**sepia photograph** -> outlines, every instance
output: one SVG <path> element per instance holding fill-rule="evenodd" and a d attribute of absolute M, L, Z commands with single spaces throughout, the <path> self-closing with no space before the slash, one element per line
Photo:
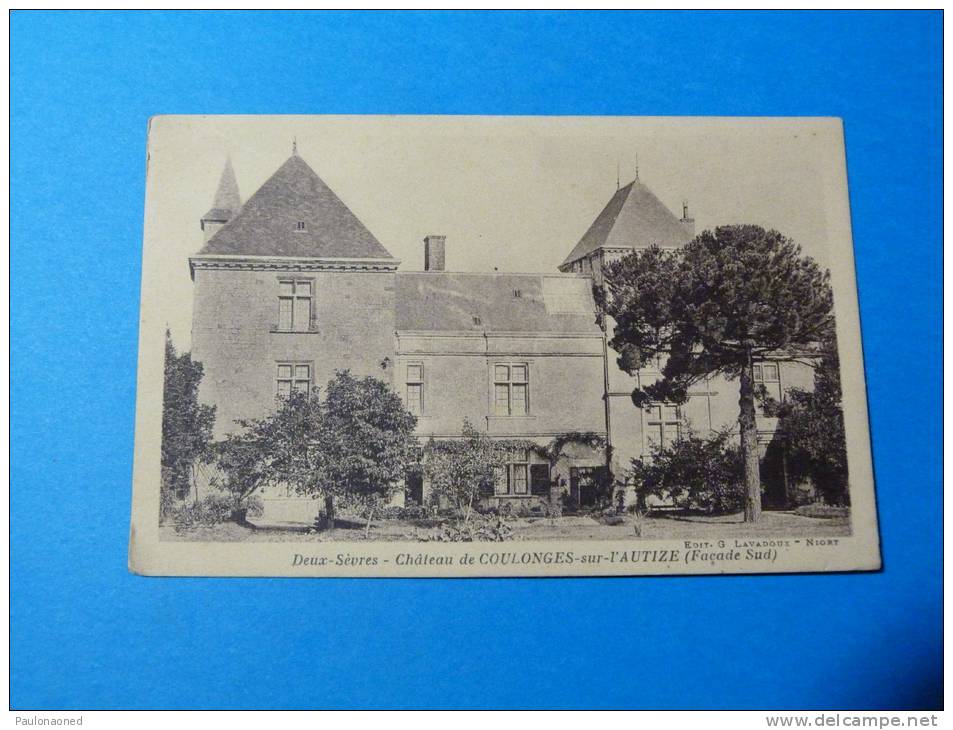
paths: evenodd
<path fill-rule="evenodd" d="M 277 564 L 261 550 L 213 571 L 394 571 L 434 568 L 458 572 L 507 571 L 730 572 L 879 566 L 847 212 L 839 120 L 725 120 L 372 117 L 156 117 L 150 124 L 136 490 L 132 566 L 150 565 L 162 544 L 190 542 L 188 566 L 196 566 L 209 543 L 283 543 Z M 375 552 L 340 556 L 349 544 L 387 543 Z M 144 547 L 141 520 L 151 521 L 153 548 Z M 845 422 L 844 381 L 856 417 Z M 183 569 L 173 556 L 159 571 Z"/>

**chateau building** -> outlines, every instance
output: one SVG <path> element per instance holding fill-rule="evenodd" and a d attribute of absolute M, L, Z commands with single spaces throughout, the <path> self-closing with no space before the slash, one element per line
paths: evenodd
<path fill-rule="evenodd" d="M 407 271 L 299 155 L 294 154 L 243 204 L 230 163 L 225 166 L 212 207 L 200 221 L 205 245 L 189 260 L 194 289 L 192 356 L 205 366 L 199 399 L 217 407 L 216 439 L 236 428 L 236 419 L 261 417 L 274 410 L 276 397 L 326 384 L 341 368 L 389 382 L 417 417 L 420 440 L 459 438 L 464 418 L 493 437 L 532 441 L 542 446 L 573 432 L 597 437 L 567 444 L 554 466 L 533 451 L 517 455 L 497 479 L 495 500 L 539 500 L 557 482 L 582 503 L 591 498 L 593 484 L 606 473 L 621 475 L 631 459 L 648 453 L 652 443 L 668 443 L 688 427 L 703 433 L 737 423 L 738 384 L 714 377 L 697 388 L 683 407 L 662 403 L 640 410 L 631 403 L 631 390 L 660 376 L 649 369 L 632 377 L 618 368 L 592 294 L 593 284 L 602 284 L 602 266 L 632 250 L 654 244 L 677 248 L 693 238 L 694 226 L 685 206 L 680 220 L 638 179 L 618 190 L 556 272 L 532 274 L 446 272 L 446 239 L 438 234 L 424 238 L 424 271 Z M 791 387 L 812 387 L 811 367 L 791 361 L 773 360 L 758 364 L 755 374 L 775 398 Z M 276 519 L 312 519 L 316 503 L 274 491 L 265 495 L 266 514 Z M 428 488 L 419 478 L 408 477 L 404 496 L 420 503 Z M 776 423 L 761 416 L 758 428 L 766 445 L 774 438 Z"/>

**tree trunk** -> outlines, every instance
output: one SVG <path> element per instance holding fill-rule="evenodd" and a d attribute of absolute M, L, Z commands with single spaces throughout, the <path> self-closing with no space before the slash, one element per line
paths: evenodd
<path fill-rule="evenodd" d="M 333 495 L 325 495 L 325 509 L 327 529 L 333 532 L 335 525 L 335 516 Z"/>
<path fill-rule="evenodd" d="M 373 508 L 368 506 L 367 519 L 365 529 L 365 539 L 369 539 L 369 534 L 373 513 Z"/>
<path fill-rule="evenodd" d="M 739 416 L 741 451 L 743 461 L 746 491 L 744 506 L 744 522 L 758 522 L 761 517 L 761 491 L 754 395 L 751 352 L 749 348 L 746 365 L 742 369 L 740 380 Z"/>
<path fill-rule="evenodd" d="M 644 490 L 641 488 L 636 488 L 636 511 L 644 513 L 647 511 L 647 497 Z"/>

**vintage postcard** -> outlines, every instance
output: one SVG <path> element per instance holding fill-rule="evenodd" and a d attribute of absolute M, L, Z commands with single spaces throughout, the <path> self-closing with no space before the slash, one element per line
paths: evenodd
<path fill-rule="evenodd" d="M 842 125 L 829 118 L 431 117 L 373 116 L 159 116 L 149 124 L 130 570 L 145 575 L 284 576 L 555 576 L 876 570 L 880 561 Z"/>

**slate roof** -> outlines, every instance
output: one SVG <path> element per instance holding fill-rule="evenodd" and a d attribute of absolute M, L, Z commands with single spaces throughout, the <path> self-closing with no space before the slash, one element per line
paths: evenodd
<path fill-rule="evenodd" d="M 234 215 L 235 209 L 213 207 L 202 217 L 202 221 L 227 221 Z"/>
<path fill-rule="evenodd" d="M 640 181 L 636 180 L 617 191 L 561 265 L 565 266 L 603 247 L 612 248 L 645 247 L 654 244 L 665 247 L 681 246 L 693 238 L 672 212 Z"/>
<path fill-rule="evenodd" d="M 398 330 L 435 331 L 474 331 L 602 334 L 595 322 L 595 307 L 592 297 L 591 282 L 588 278 L 560 275 L 496 273 L 480 274 L 445 272 L 398 272 L 396 276 L 396 325 Z"/>
<path fill-rule="evenodd" d="M 199 254 L 274 256 L 308 258 L 393 258 L 390 254 L 340 199 L 300 157 L 293 155 L 262 185 L 233 218 L 208 240 Z M 304 230 L 298 230 L 298 222 L 304 223 Z"/>
<path fill-rule="evenodd" d="M 212 207 L 203 217 L 202 220 L 221 221 L 227 221 L 239 211 L 241 203 L 238 185 L 230 159 L 227 159 L 220 179 Z"/>

